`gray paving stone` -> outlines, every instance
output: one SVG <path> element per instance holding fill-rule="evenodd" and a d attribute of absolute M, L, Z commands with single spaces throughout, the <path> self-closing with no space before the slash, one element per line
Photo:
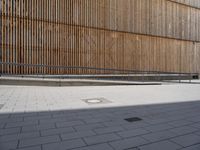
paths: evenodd
<path fill-rule="evenodd" d="M 177 135 L 175 133 L 168 131 L 163 131 L 159 132 L 155 132 L 144 135 L 142 135 L 142 137 L 149 141 L 154 142 L 167 139 L 175 137 Z"/>
<path fill-rule="evenodd" d="M 47 144 L 43 145 L 43 150 L 65 150 L 72 149 L 85 146 L 87 145 L 80 139 L 76 139 L 78 140 L 64 141 L 55 143 Z"/>
<path fill-rule="evenodd" d="M 54 135 L 59 134 L 70 133 L 75 131 L 72 127 L 68 127 L 66 128 L 57 128 L 45 130 L 42 130 L 41 133 L 42 136 Z"/>
<path fill-rule="evenodd" d="M 129 125 L 131 124 L 124 120 L 116 120 L 114 121 L 110 121 L 101 123 L 105 126 L 109 127 L 118 126 L 125 125 Z"/>
<path fill-rule="evenodd" d="M 169 121 L 163 118 L 156 118 L 154 119 L 145 119 L 145 123 L 146 121 L 147 123 L 152 125 L 165 123 Z"/>
<path fill-rule="evenodd" d="M 200 122 L 200 117 L 198 116 L 200 115 L 188 118 L 188 120 L 192 121 L 193 122 Z"/>
<path fill-rule="evenodd" d="M 174 120 L 176 121 L 172 121 L 168 122 L 168 124 L 175 127 L 179 127 L 188 125 L 193 124 L 193 122 L 186 120 Z"/>
<path fill-rule="evenodd" d="M 65 134 L 61 134 L 61 138 L 64 140 L 68 140 L 73 139 L 86 137 L 96 135 L 93 131 L 80 131 L 78 132 L 69 133 Z"/>
<path fill-rule="evenodd" d="M 121 138 L 115 134 L 103 134 L 105 135 L 100 135 L 88 137 L 85 137 L 84 140 L 88 145 L 98 144 L 112 141 L 117 140 L 118 140 Z"/>
<path fill-rule="evenodd" d="M 71 127 L 69 126 L 73 127 L 72 126 L 82 125 L 85 123 L 81 121 L 68 121 L 66 122 L 62 122 L 56 123 L 56 125 L 58 128 L 63 127 Z"/>
<path fill-rule="evenodd" d="M 63 118 L 57 118 L 45 119 L 39 120 L 40 124 L 45 124 L 52 123 L 65 122 L 67 121 L 67 118 L 65 117 L 61 117 Z"/>
<path fill-rule="evenodd" d="M 149 131 L 142 129 L 133 129 L 135 130 L 130 130 L 119 132 L 117 132 L 117 134 L 124 138 L 132 137 L 140 135 L 142 135 L 150 133 Z"/>
<path fill-rule="evenodd" d="M 200 131 L 199 129 L 196 133 L 195 131 L 195 134 L 200 136 Z"/>
<path fill-rule="evenodd" d="M 157 124 L 159 125 L 154 125 L 143 127 L 145 130 L 153 132 L 162 131 L 169 129 L 174 128 L 174 127 L 167 124 Z"/>
<path fill-rule="evenodd" d="M 39 112 L 37 112 L 38 116 L 48 116 L 51 115 L 52 116 L 52 113 L 56 113 L 58 111 L 53 112 L 49 110 L 46 110 L 46 111 L 39 111 Z M 46 102 L 44 102 L 42 104 L 45 104 Z M 40 102 L 41 103 L 41 102 Z"/>
<path fill-rule="evenodd" d="M 112 142 L 110 142 L 110 145 L 116 150 L 123 150 L 133 148 L 135 148 L 141 145 L 149 143 L 148 141 L 140 137 L 135 137 L 133 138 L 125 139 Z"/>
<path fill-rule="evenodd" d="M 192 124 L 189 126 L 194 127 L 200 129 L 200 122 Z"/>
<path fill-rule="evenodd" d="M 15 128 L 3 129 L 0 129 L 0 136 L 5 135 L 11 134 L 20 133 L 20 129 L 21 131 L 20 127 Z"/>
<path fill-rule="evenodd" d="M 8 123 L 6 124 L 6 128 L 20 127 L 30 125 L 37 125 L 38 123 L 37 119 L 36 121 L 34 121 L 36 120 L 32 121 L 18 122 Z"/>
<path fill-rule="evenodd" d="M 96 129 L 93 130 L 98 134 L 103 134 L 115 132 L 123 131 L 124 129 L 122 127 L 118 126 L 113 126 L 115 127 L 107 127 Z"/>
<path fill-rule="evenodd" d="M 20 149 L 22 147 L 34 146 L 44 144 L 56 142 L 60 141 L 60 140 L 59 136 L 55 135 L 53 136 L 40 137 L 36 138 L 28 139 L 20 140 L 19 145 Z"/>
<path fill-rule="evenodd" d="M 56 114 L 57 113 L 53 113 L 52 117 L 55 118 L 66 118 L 73 119 L 77 117 L 78 116 L 74 113 L 73 112 L 69 114 L 65 114 L 64 112 L 59 112 Z"/>
<path fill-rule="evenodd" d="M 0 123 L 0 129 L 5 128 L 3 127 L 7 124 L 5 123 Z"/>
<path fill-rule="evenodd" d="M 138 148 L 128 148 L 130 149 L 126 149 L 129 150 L 141 150 Z"/>
<path fill-rule="evenodd" d="M 177 144 L 174 143 L 169 141 L 161 141 L 163 142 L 159 142 L 151 144 L 150 144 L 143 146 L 139 147 L 140 150 L 177 150 L 181 148 L 183 148 Z"/>
<path fill-rule="evenodd" d="M 22 112 L 20 113 L 12 113 L 10 116 L 10 118 L 23 117 L 28 117 L 29 115 L 29 117 L 33 116 L 37 116 L 39 114 L 35 112 Z"/>
<path fill-rule="evenodd" d="M 112 119 L 117 117 L 111 112 L 112 111 L 106 110 L 104 109 L 103 111 L 99 110 L 96 114 L 92 114 L 92 117 L 97 118 L 107 118 Z"/>
<path fill-rule="evenodd" d="M 18 143 L 17 139 L 16 141 L 8 142 L 1 142 L 0 140 L 0 150 L 5 150 L 16 149 L 18 144 Z"/>
<path fill-rule="evenodd" d="M 3 119 L 9 118 L 10 115 L 8 114 L 1 114 L 0 116 L 0 120 Z M 0 103 L 0 105 L 1 105 L 1 104 Z"/>
<path fill-rule="evenodd" d="M 49 114 L 48 115 L 38 116 L 30 116 L 24 117 L 24 121 L 28 121 L 37 120 L 50 119 L 53 117 Z"/>
<path fill-rule="evenodd" d="M 16 140 L 25 139 L 39 137 L 40 136 L 39 132 L 30 132 L 28 133 L 23 133 L 17 134 L 5 135 L 0 137 L 0 141 L 2 142 L 6 142 Z"/>
<path fill-rule="evenodd" d="M 85 125 L 74 126 L 74 128 L 78 131 L 92 130 L 95 129 L 104 127 L 102 124 L 96 123 L 95 124 L 91 124 Z"/>
<path fill-rule="evenodd" d="M 122 128 L 128 129 L 126 130 L 139 128 L 150 126 L 151 125 L 143 121 L 139 122 L 131 123 L 125 125 L 121 125 L 124 127 Z"/>
<path fill-rule="evenodd" d="M 41 147 L 42 146 L 35 146 L 31 147 L 29 147 L 17 149 L 14 150 L 42 150 Z"/>
<path fill-rule="evenodd" d="M 17 117 L 15 118 L 8 118 L 0 119 L 0 122 L 3 123 L 9 123 L 22 122 L 23 121 L 23 117 Z"/>
<path fill-rule="evenodd" d="M 200 150 L 200 144 L 195 145 L 191 146 L 181 149 L 182 150 Z"/>
<path fill-rule="evenodd" d="M 176 143 L 185 147 L 190 146 L 196 144 L 200 144 L 200 136 L 199 136 L 192 134 L 187 134 L 189 135 L 180 136 L 175 138 L 169 139 L 172 141 Z"/>
<path fill-rule="evenodd" d="M 192 133 L 196 131 L 199 131 L 197 130 L 199 129 L 188 126 L 184 126 L 182 127 L 171 129 L 168 131 L 175 133 L 177 136 L 187 134 Z"/>
<path fill-rule="evenodd" d="M 49 123 L 49 124 L 36 125 L 26 126 L 22 127 L 22 132 L 30 132 L 42 130 L 53 129 L 55 128 L 55 124 L 53 123 L 54 124 Z"/>
<path fill-rule="evenodd" d="M 82 119 L 83 120 L 84 119 L 85 120 L 93 118 L 92 116 L 92 112 L 86 113 L 80 111 L 79 113 L 78 111 L 76 118 L 78 119 Z M 82 113 L 83 113 L 83 114 L 82 115 Z"/>
<path fill-rule="evenodd" d="M 73 150 L 113 150 L 113 148 L 107 144 L 99 144 L 97 145 L 96 145 L 84 147 L 78 148 Z"/>
<path fill-rule="evenodd" d="M 85 121 L 87 124 L 96 123 L 104 122 L 112 120 L 108 118 L 90 118 L 88 119 L 84 119 L 84 123 Z"/>

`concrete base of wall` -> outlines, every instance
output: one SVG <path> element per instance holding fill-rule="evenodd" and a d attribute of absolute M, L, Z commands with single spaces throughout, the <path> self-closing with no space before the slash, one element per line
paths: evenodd
<path fill-rule="evenodd" d="M 176 80 L 190 80 L 197 79 L 199 78 L 197 74 L 127 74 L 118 74 L 112 75 L 106 74 L 108 75 L 23 75 L 15 76 L 13 75 L 9 76 L 5 75 L 0 77 L 0 84 L 3 85 L 19 85 L 40 86 L 99 86 L 124 85 L 154 85 L 161 84 L 162 81 L 171 80 L 169 81 Z"/>
<path fill-rule="evenodd" d="M 24 78 L 6 77 L 1 77 L 0 80 L 0 85 L 16 85 L 39 86 L 104 86 L 121 85 L 159 85 L 162 83 L 160 82 L 144 82 L 130 81 L 126 81 L 108 80 L 101 80 L 77 79 L 44 79 L 28 78 Z"/>

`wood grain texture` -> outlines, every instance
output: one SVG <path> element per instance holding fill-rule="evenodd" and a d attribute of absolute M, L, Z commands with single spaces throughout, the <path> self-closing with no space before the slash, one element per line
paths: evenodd
<path fill-rule="evenodd" d="M 200 2 L 193 0 L 188 1 L 184 0 L 0 0 L 1 24 L 0 61 L 4 63 L 35 64 L 40 65 L 63 66 L 86 67 L 126 69 L 149 71 L 186 72 L 200 72 L 200 9 L 191 6 L 199 6 Z M 37 67 L 6 65 L 1 65 L 1 71 L 5 73 L 18 74 L 33 74 L 37 73 L 52 74 L 75 74 L 98 73 L 106 73 L 108 72 L 82 69 L 67 69 L 69 70 L 45 67 Z"/>

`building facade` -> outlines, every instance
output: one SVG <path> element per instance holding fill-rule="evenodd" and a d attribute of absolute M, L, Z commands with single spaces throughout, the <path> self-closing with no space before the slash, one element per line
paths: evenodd
<path fill-rule="evenodd" d="M 200 1 L 196 0 L 0 0 L 1 33 L 0 52 L 1 72 L 15 74 L 33 74 L 37 73 L 52 74 L 71 74 L 106 73 L 103 71 L 99 71 L 83 69 L 67 69 L 51 68 L 51 66 L 82 67 L 105 68 L 128 70 L 152 71 L 171 72 L 200 73 Z"/>

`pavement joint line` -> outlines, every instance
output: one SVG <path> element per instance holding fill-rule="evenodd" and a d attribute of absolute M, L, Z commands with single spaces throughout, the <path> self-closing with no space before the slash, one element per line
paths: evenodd
<path fill-rule="evenodd" d="M 144 144 L 144 145 L 154 144 L 154 143 L 162 142 L 162 141 L 167 141 L 167 140 L 170 140 L 171 141 L 171 139 L 173 139 L 173 138 L 181 137 L 181 136 L 186 136 L 186 135 L 194 134 L 195 132 L 191 132 L 191 133 L 183 134 L 183 135 L 178 135 L 178 136 L 175 136 L 170 138 L 167 138 L 162 140 L 158 140 L 159 141 L 151 142 L 148 139 L 146 139 L 144 137 L 140 137 L 150 142 L 150 143 L 147 144 Z M 200 137 L 199 135 L 197 135 L 198 136 Z M 196 134 L 195 134 L 196 135 Z M 142 145 L 143 146 L 143 145 Z M 183 146 L 182 146 L 183 147 Z"/>
<path fill-rule="evenodd" d="M 198 145 L 200 145 L 200 143 L 196 143 L 196 144 L 184 147 L 184 148 L 188 148 Z"/>
<path fill-rule="evenodd" d="M 57 143 L 62 141 L 57 141 L 57 142 L 50 142 L 48 143 L 47 141 L 46 143 L 43 144 L 36 144 L 36 145 L 32 145 L 31 146 L 29 145 L 29 146 L 23 146 L 18 148 L 28 148 L 28 147 L 33 147 L 33 146 L 40 146 L 40 145 L 45 145 L 45 144 L 52 144 L 52 143 Z M 45 136 L 45 137 L 50 137 L 50 136 Z M 19 140 L 19 144 L 20 144 L 20 140 Z M 36 138 L 33 138 L 33 139 L 36 139 Z M 55 135 L 53 135 L 54 137 Z M 52 136 L 52 135 L 51 135 Z M 38 137 L 37 138 L 38 138 Z"/>
<path fill-rule="evenodd" d="M 182 147 L 182 148 L 179 149 L 185 148 L 183 147 L 185 146 L 180 145 L 182 144 L 177 143 L 174 141 L 170 139 L 167 141 L 169 141 Z"/>

